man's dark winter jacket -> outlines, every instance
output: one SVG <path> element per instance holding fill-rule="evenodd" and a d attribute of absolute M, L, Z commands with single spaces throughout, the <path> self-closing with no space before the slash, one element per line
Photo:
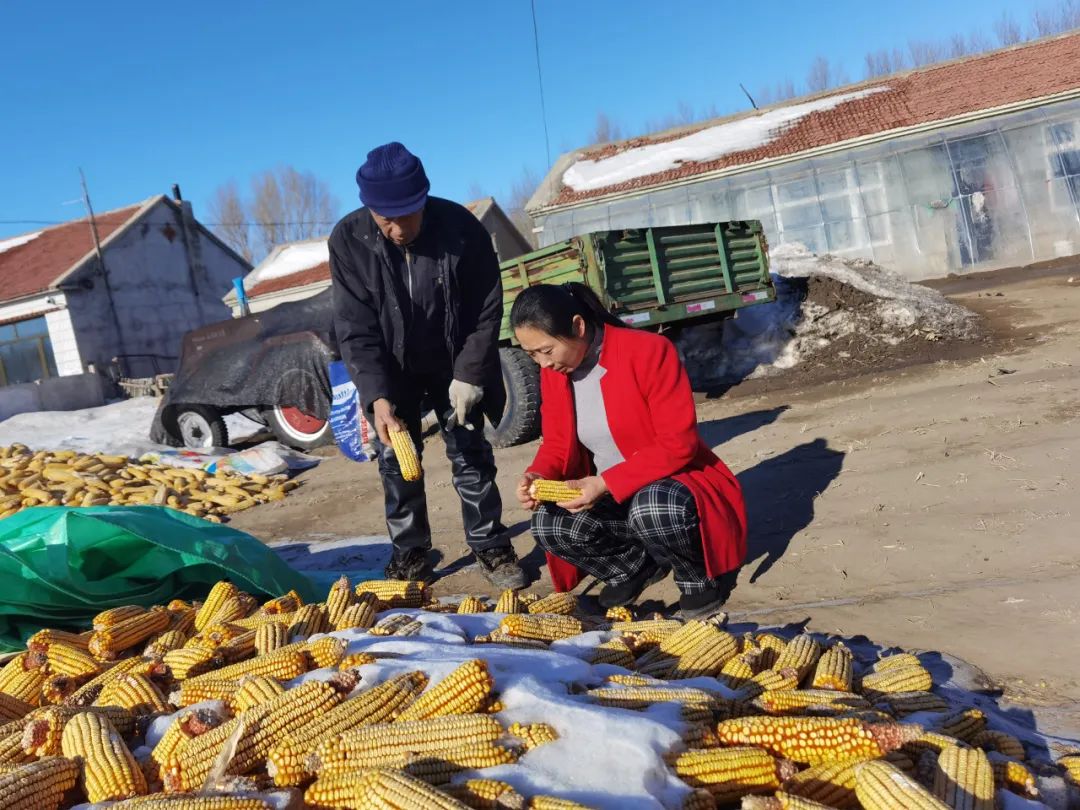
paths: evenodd
<path fill-rule="evenodd" d="M 413 309 L 401 277 L 401 263 L 391 251 L 397 250 L 381 233 L 365 207 L 346 215 L 334 228 L 329 241 L 336 337 L 364 408 L 370 413 L 373 401 L 383 397 L 397 404 L 410 388 L 405 383 L 410 373 L 407 360 L 409 313 Z M 484 227 L 464 206 L 431 196 L 426 203 L 421 238 L 427 254 L 434 256 L 445 304 L 443 329 L 446 355 L 451 358 L 453 378 L 485 388 L 481 406 L 491 421 L 499 422 L 505 401 L 497 346 L 503 311 L 500 271 L 490 236 Z"/>

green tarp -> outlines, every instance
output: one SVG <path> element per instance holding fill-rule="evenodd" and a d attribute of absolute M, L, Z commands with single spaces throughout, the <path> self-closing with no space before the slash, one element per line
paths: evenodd
<path fill-rule="evenodd" d="M 148 606 L 167 603 L 174 598 L 203 598 L 213 583 L 225 578 L 256 597 L 278 596 L 294 588 L 307 602 L 320 599 L 315 584 L 289 566 L 259 540 L 243 532 L 162 507 L 140 506 L 132 507 L 40 507 L 27 509 L 0 521 L 0 652 L 23 648 L 25 639 L 42 627 L 86 630 L 93 616 L 107 608 L 130 604 Z"/>

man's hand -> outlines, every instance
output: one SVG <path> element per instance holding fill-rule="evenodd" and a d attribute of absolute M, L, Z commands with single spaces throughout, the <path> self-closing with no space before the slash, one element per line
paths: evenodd
<path fill-rule="evenodd" d="M 532 482 L 540 478 L 539 474 L 532 472 L 527 472 L 522 475 L 517 485 L 516 492 L 516 497 L 523 508 L 529 511 L 535 511 L 539 504 L 530 494 L 530 489 Z"/>
<path fill-rule="evenodd" d="M 577 480 L 566 481 L 566 484 L 570 487 L 581 490 L 582 495 L 572 501 L 558 503 L 557 505 L 572 513 L 577 513 L 591 508 L 605 494 L 609 491 L 603 477 L 596 475 Z"/>
<path fill-rule="evenodd" d="M 451 383 L 449 389 L 449 401 L 454 412 L 447 422 L 447 429 L 451 429 L 455 426 L 461 426 L 473 431 L 474 427 L 467 419 L 468 413 L 479 403 L 483 396 L 483 389 L 478 386 L 455 379 Z"/>
<path fill-rule="evenodd" d="M 389 432 L 403 430 L 404 427 L 394 414 L 395 407 L 388 399 L 382 398 L 375 401 L 372 406 L 373 412 L 374 427 L 380 440 L 384 446 L 391 446 Z"/>

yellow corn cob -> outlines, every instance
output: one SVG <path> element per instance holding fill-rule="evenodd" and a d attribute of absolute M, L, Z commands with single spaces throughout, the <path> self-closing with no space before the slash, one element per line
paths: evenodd
<path fill-rule="evenodd" d="M 265 655 L 275 651 L 288 644 L 288 626 L 279 622 L 269 621 L 259 624 L 255 631 L 254 645 L 259 655 Z"/>
<path fill-rule="evenodd" d="M 490 743 L 466 744 L 449 751 L 442 751 L 407 757 L 407 761 L 400 764 L 401 769 L 406 773 L 433 785 L 443 786 L 463 771 L 490 768 L 516 762 L 519 756 L 518 750 Z M 346 772 L 342 771 L 334 774 L 336 778 L 347 778 Z"/>
<path fill-rule="evenodd" d="M 151 753 L 150 759 L 158 768 L 163 767 L 182 744 L 220 726 L 224 721 L 219 713 L 204 708 L 181 713 L 169 726 Z"/>
<path fill-rule="evenodd" d="M 311 669 L 315 669 L 331 667 L 337 667 L 343 659 L 349 645 L 346 640 L 330 636 L 325 636 L 314 641 L 310 641 L 297 645 L 297 649 L 305 655 Z"/>
<path fill-rule="evenodd" d="M 194 626 L 197 610 L 193 608 L 186 608 L 182 610 L 170 610 L 171 616 L 171 622 L 169 627 L 169 631 L 176 631 L 182 633 L 186 636 L 189 636 L 195 632 Z"/>
<path fill-rule="evenodd" d="M 610 664 L 628 669 L 634 668 L 634 656 L 626 644 L 620 637 L 603 643 L 594 649 L 590 658 L 590 664 Z"/>
<path fill-rule="evenodd" d="M 754 677 L 755 673 L 753 662 L 760 657 L 760 651 L 755 650 L 738 655 L 728 660 L 723 666 L 718 677 L 726 684 L 733 689 L 739 689 Z"/>
<path fill-rule="evenodd" d="M 43 667 L 22 672 L 11 677 L 0 692 L 35 707 L 42 704 L 42 691 L 46 678 L 46 671 Z"/>
<path fill-rule="evenodd" d="M 853 693 L 822 689 L 801 689 L 765 691 L 755 700 L 755 704 L 769 714 L 800 714 L 810 707 L 829 707 L 831 713 L 840 713 L 851 710 L 867 709 L 870 705 L 860 696 Z"/>
<path fill-rule="evenodd" d="M 98 706 L 116 706 L 129 710 L 135 715 L 159 713 L 167 713 L 173 710 L 166 698 L 153 682 L 144 674 L 128 674 L 113 680 L 104 686 L 94 704 Z"/>
<path fill-rule="evenodd" d="M 571 593 L 566 592 L 562 593 L 553 593 L 534 602 L 527 607 L 527 611 L 532 614 L 547 614 L 570 615 L 576 612 L 578 605 L 577 596 Z"/>
<path fill-rule="evenodd" d="M 48 628 L 39 631 L 27 639 L 27 647 L 31 649 L 36 648 L 47 649 L 52 643 L 60 643 L 86 650 L 92 633 L 77 634 Z"/>
<path fill-rule="evenodd" d="M 557 615 L 543 614 L 530 615 L 520 614 L 509 614 L 500 623 L 500 630 L 508 635 L 539 640 L 548 642 L 566 638 L 581 634 L 583 630 L 581 622 L 574 617 Z"/>
<path fill-rule="evenodd" d="M 357 595 L 361 596 L 365 593 L 372 593 L 378 601 L 390 608 L 417 608 L 428 602 L 427 584 L 420 581 L 394 580 L 371 580 L 359 583 L 355 589 Z"/>
<path fill-rule="evenodd" d="M 570 800 L 561 798 L 541 795 L 531 797 L 527 806 L 527 810 L 592 810 L 592 808 Z"/>
<path fill-rule="evenodd" d="M 860 764 L 856 769 L 856 795 L 865 810 L 949 810 L 948 805 L 940 801 L 914 780 L 893 766 L 883 761 L 868 761 Z"/>
<path fill-rule="evenodd" d="M 207 618 L 203 627 L 196 629 L 201 630 L 212 625 L 233 623 L 248 616 L 250 610 L 254 605 L 249 596 L 241 592 L 236 595 L 225 599 L 214 613 Z"/>
<path fill-rule="evenodd" d="M 144 775 L 120 735 L 102 712 L 81 712 L 72 717 L 64 728 L 61 741 L 61 746 L 64 757 L 81 759 L 83 789 L 91 803 L 128 798 L 146 793 L 147 787 Z"/>
<path fill-rule="evenodd" d="M 459 666 L 437 684 L 428 690 L 401 712 L 397 719 L 401 721 L 419 720 L 446 715 L 459 715 L 479 712 L 490 696 L 493 688 L 493 680 L 488 670 L 486 662 L 480 659 L 472 659 Z"/>
<path fill-rule="evenodd" d="M 203 675 L 220 666 L 222 659 L 215 649 L 203 648 L 185 648 L 168 651 L 163 657 L 163 662 L 169 669 L 175 680 L 182 681 Z"/>
<path fill-rule="evenodd" d="M 915 667 L 891 667 L 879 672 L 874 672 L 862 677 L 861 690 L 863 694 L 875 697 L 897 692 L 928 691 L 934 686 L 929 671 L 920 666 Z"/>
<path fill-rule="evenodd" d="M 141 615 L 147 612 L 145 607 L 134 605 L 129 605 L 109 609 L 96 615 L 92 621 L 92 626 L 95 631 L 116 625 L 121 622 Z"/>
<path fill-rule="evenodd" d="M 443 785 L 440 790 L 473 810 L 501 810 L 524 806 L 524 800 L 510 784 L 501 781 L 486 779 L 471 779 L 459 784 Z"/>
<path fill-rule="evenodd" d="M 170 629 L 152 638 L 142 652 L 145 657 L 160 657 L 173 650 L 183 648 L 188 637 L 184 631 L 175 629 Z"/>
<path fill-rule="evenodd" d="M 100 673 L 102 669 L 101 665 L 86 649 L 60 642 L 56 642 L 49 645 L 44 654 L 51 674 L 58 674 L 76 677 L 87 675 L 93 676 Z"/>
<path fill-rule="evenodd" d="M 194 627 L 198 631 L 209 625 L 227 600 L 235 598 L 239 592 L 235 585 L 226 581 L 220 581 L 212 587 L 205 601 L 199 609 L 195 618 Z"/>
<path fill-rule="evenodd" d="M 253 707 L 267 703 L 287 691 L 278 680 L 262 675 L 245 675 L 237 682 L 235 691 L 229 699 L 229 705 L 233 712 L 237 714 Z"/>
<path fill-rule="evenodd" d="M 212 677 L 213 672 L 206 676 L 192 679 L 181 683 L 179 688 L 172 696 L 173 702 L 181 708 L 208 701 L 218 701 L 229 702 L 239 687 L 239 679 L 225 679 Z"/>
<path fill-rule="evenodd" d="M 101 673 L 90 680 L 80 685 L 63 700 L 65 705 L 88 706 L 95 701 L 106 684 L 115 679 L 128 674 L 144 674 L 158 677 L 168 675 L 168 669 L 162 662 L 134 657 L 117 662 Z M 66 691 L 66 687 L 61 687 L 61 691 Z"/>
<path fill-rule="evenodd" d="M 957 739 L 934 731 L 926 731 L 916 739 L 908 742 L 903 746 L 903 750 L 915 759 L 922 753 L 926 751 L 931 751 L 936 755 L 947 748 L 958 744 Z"/>
<path fill-rule="evenodd" d="M 812 766 L 795 774 L 785 781 L 783 787 L 788 794 L 815 801 L 840 810 L 852 810 L 859 806 L 855 791 L 855 770 L 857 762 L 829 763 Z"/>
<path fill-rule="evenodd" d="M 920 726 L 889 723 L 870 724 L 852 719 L 806 717 L 783 717 L 757 716 L 721 721 L 716 731 L 722 743 L 733 745 L 757 745 L 778 756 L 809 765 L 876 758 L 917 738 L 923 732 Z"/>
<path fill-rule="evenodd" d="M 797 671 L 793 669 L 787 669 L 779 671 L 767 669 L 756 674 L 740 688 L 740 693 L 748 698 L 754 697 L 767 691 L 782 690 L 789 690 L 797 688 L 799 681 Z"/>
<path fill-rule="evenodd" d="M 331 586 L 325 604 L 326 608 L 327 620 L 330 626 L 335 626 L 344 610 L 355 602 L 356 595 L 351 586 L 348 577 L 343 575 Z"/>
<path fill-rule="evenodd" d="M 949 736 L 957 738 L 970 744 L 973 737 L 987 728 L 987 717 L 981 710 L 973 708 L 956 712 L 945 717 L 937 727 L 938 731 Z"/>
<path fill-rule="evenodd" d="M 667 685 L 662 681 L 650 677 L 634 674 L 613 674 L 604 679 L 608 682 L 628 686 L 663 687 Z"/>
<path fill-rule="evenodd" d="M 806 634 L 801 634 L 792 639 L 784 648 L 771 668 L 778 671 L 789 668 L 796 670 L 800 682 L 812 671 L 821 654 L 820 644 L 810 636 Z"/>
<path fill-rule="evenodd" d="M 661 619 L 646 619 L 625 622 L 619 621 L 613 622 L 611 629 L 616 632 L 637 635 L 647 634 L 659 641 L 679 630 L 684 625 L 677 620 Z"/>
<path fill-rule="evenodd" d="M 455 612 L 459 614 L 475 614 L 487 612 L 487 607 L 483 600 L 474 596 L 466 596 L 458 605 Z"/>
<path fill-rule="evenodd" d="M 107 660 L 114 660 L 121 652 L 144 642 L 152 636 L 167 629 L 171 621 L 170 613 L 162 608 L 156 608 L 142 614 L 97 631 L 93 634 L 88 645 L 89 652 L 100 659 Z"/>
<path fill-rule="evenodd" d="M 393 720 L 399 711 L 417 696 L 427 684 L 427 677 L 421 672 L 410 672 L 397 677 L 346 700 L 323 715 L 289 733 L 275 743 L 269 752 L 267 768 L 270 775 L 278 786 L 294 786 L 300 784 L 311 775 L 309 757 L 323 741 L 350 730 Z"/>
<path fill-rule="evenodd" d="M 934 693 L 923 691 L 890 693 L 880 696 L 877 701 L 876 707 L 884 710 L 898 718 L 903 718 L 910 714 L 921 712 L 947 712 L 949 708 L 949 702 Z"/>
<path fill-rule="evenodd" d="M 1039 795 L 1034 774 L 1022 762 L 1006 757 L 995 752 L 988 753 L 996 788 L 1010 791 L 1026 798 L 1033 799 Z"/>
<path fill-rule="evenodd" d="M 812 682 L 812 687 L 818 689 L 833 689 L 843 692 L 851 692 L 853 684 L 853 656 L 849 649 L 840 642 L 824 651 L 816 666 Z"/>
<path fill-rule="evenodd" d="M 339 617 L 334 629 L 339 631 L 350 629 L 370 629 L 376 622 L 376 600 L 370 598 L 365 600 L 363 599 L 344 610 Z"/>
<path fill-rule="evenodd" d="M 374 663 L 379 659 L 368 653 L 359 652 L 347 655 L 342 659 L 338 665 L 338 669 L 343 671 Z"/>
<path fill-rule="evenodd" d="M 26 753 L 22 747 L 23 731 L 18 728 L 13 728 L 0 735 L 0 768 L 12 767 L 30 762 L 35 759 L 34 755 Z"/>
<path fill-rule="evenodd" d="M 132 799 L 113 805 L 109 810 L 274 810 L 276 805 L 266 800 L 248 796 L 208 795 L 171 796 L 159 794 Z"/>
<path fill-rule="evenodd" d="M 475 644 L 495 644 L 525 649 L 542 650 L 548 649 L 548 643 L 540 640 L 523 638 L 512 636 L 497 630 L 493 633 L 476 636 L 473 640 Z"/>
<path fill-rule="evenodd" d="M 304 651 L 294 648 L 286 647 L 264 656 L 258 656 L 250 660 L 222 667 L 190 679 L 192 682 L 199 679 L 236 680 L 245 675 L 266 675 L 281 681 L 286 681 L 297 677 L 308 670 L 309 660 Z"/>
<path fill-rule="evenodd" d="M 555 729 L 547 723 L 538 722 L 529 724 L 513 723 L 507 731 L 512 735 L 521 738 L 527 751 L 541 745 L 556 741 L 560 737 Z"/>
<path fill-rule="evenodd" d="M 565 482 L 552 480 L 536 479 L 530 484 L 529 491 L 531 497 L 536 501 L 560 503 L 573 501 L 581 497 L 582 490 L 568 486 Z"/>
<path fill-rule="evenodd" d="M 296 591 L 293 590 L 284 595 L 270 600 L 263 604 L 260 610 L 261 614 L 269 615 L 278 614 L 285 614 L 294 612 L 304 604 L 302 599 Z"/>
<path fill-rule="evenodd" d="M 9 770 L 0 771 L 0 795 L 7 810 L 58 810 L 64 803 L 65 795 L 76 785 L 80 770 L 79 764 L 73 760 L 59 757 L 50 757 L 39 761 L 20 765 Z"/>
<path fill-rule="evenodd" d="M 488 715 L 464 715 L 460 716 L 445 716 L 399 723 L 371 725 L 331 737 L 320 744 L 315 755 L 316 770 L 335 768 L 379 767 L 388 761 L 397 761 L 408 755 L 450 750 L 471 743 L 490 743 L 496 741 L 505 731 L 496 719 Z"/>
<path fill-rule="evenodd" d="M 500 595 L 494 609 L 495 613 L 505 613 L 505 614 L 526 612 L 527 608 L 521 600 L 517 591 L 510 589 L 506 589 Z"/>
<path fill-rule="evenodd" d="M 371 635 L 384 636 L 399 635 L 401 631 L 416 623 L 414 619 L 410 615 L 404 614 L 397 614 L 383 619 L 368 631 Z"/>
<path fill-rule="evenodd" d="M 608 609 L 605 614 L 605 618 L 613 622 L 630 622 L 634 621 L 634 616 L 631 610 L 626 606 L 617 606 Z"/>
<path fill-rule="evenodd" d="M 937 759 L 937 767 L 934 775 L 933 794 L 954 810 L 995 810 L 995 789 L 993 771 L 985 753 L 978 749 L 953 746 L 941 752 Z"/>
<path fill-rule="evenodd" d="M 777 791 L 772 797 L 751 796 L 743 798 L 741 806 L 742 810 L 836 810 L 831 806 L 827 805 L 802 797 L 781 791 Z"/>
<path fill-rule="evenodd" d="M 230 643 L 249 632 L 253 632 L 246 628 L 237 625 L 227 624 L 211 623 L 187 642 L 184 646 L 214 649 L 222 647 Z"/>
<path fill-rule="evenodd" d="M 12 721 L 20 719 L 32 711 L 34 707 L 25 702 L 5 693 L 0 693 L 0 722 L 5 724 Z"/>
<path fill-rule="evenodd" d="M 763 650 L 764 666 L 770 668 L 774 666 L 779 657 L 784 651 L 788 645 L 788 641 L 778 635 L 771 633 L 760 633 L 754 639 L 755 643 Z"/>
<path fill-rule="evenodd" d="M 419 480 L 423 474 L 418 453 L 411 437 L 407 430 L 390 430 L 389 436 L 394 454 L 396 456 L 403 480 L 410 482 Z"/>
<path fill-rule="evenodd" d="M 872 667 L 872 671 L 876 673 L 884 672 L 892 669 L 918 667 L 922 666 L 921 662 L 916 655 L 908 653 L 900 653 L 879 659 Z"/>
<path fill-rule="evenodd" d="M 371 770 L 358 777 L 345 780 L 318 780 L 304 793 L 305 804 L 318 808 L 348 807 L 353 808 L 403 808 L 431 810 L 468 810 L 468 806 L 454 799 L 423 781 L 399 771 L 389 770 Z"/>
<path fill-rule="evenodd" d="M 744 796 L 756 793 L 770 793 L 779 788 L 787 768 L 761 748 L 741 746 L 721 749 L 691 750 L 677 755 L 669 761 L 676 775 L 693 788 L 706 788 L 719 804 L 734 802 Z M 789 773 L 795 773 L 792 765 Z"/>
<path fill-rule="evenodd" d="M 716 810 L 716 801 L 708 791 L 704 789 L 696 789 L 687 794 L 680 806 L 680 810 Z"/>
<path fill-rule="evenodd" d="M 973 736 L 972 745 L 988 751 L 996 751 L 1004 755 L 1024 762 L 1027 758 L 1023 744 L 1019 739 L 1005 732 L 987 729 Z"/>
<path fill-rule="evenodd" d="M 21 677 L 30 667 L 30 653 L 24 652 L 18 654 L 5 664 L 0 671 L 0 692 L 6 692 L 8 684 L 17 678 Z"/>
<path fill-rule="evenodd" d="M 69 722 L 79 713 L 90 712 L 105 717 L 116 731 L 122 736 L 131 734 L 135 724 L 135 717 L 129 710 L 115 706 L 89 707 L 77 707 L 57 706 L 46 709 L 32 717 L 27 719 L 23 728 L 22 745 L 25 752 L 39 757 L 59 755 L 62 749 L 61 742 L 64 731 Z"/>
<path fill-rule="evenodd" d="M 589 690 L 586 694 L 600 705 L 630 709 L 641 709 L 657 703 L 666 702 L 677 702 L 697 706 L 703 706 L 719 710 L 726 705 L 724 699 L 719 696 L 701 689 L 689 688 L 666 688 L 634 687 L 615 688 L 603 687 Z"/>
<path fill-rule="evenodd" d="M 703 676 L 712 677 L 718 675 L 724 664 L 738 652 L 738 643 L 734 636 L 714 627 L 706 639 L 699 642 L 687 652 L 678 657 L 675 665 L 667 675 L 672 679 L 681 679 Z"/>
<path fill-rule="evenodd" d="M 296 611 L 293 617 L 293 621 L 288 630 L 290 641 L 305 640 L 313 635 L 327 632 L 330 627 L 328 620 L 326 608 L 320 604 L 314 603 L 303 606 Z"/>
<path fill-rule="evenodd" d="M 227 743 L 235 742 L 235 751 L 230 761 L 229 772 L 236 774 L 247 773 L 262 764 L 276 741 L 339 704 L 341 700 L 341 694 L 327 683 L 309 681 L 263 704 L 248 710 L 222 725 L 183 744 L 169 757 L 162 774 L 166 792 L 192 791 L 202 786 L 222 747 Z"/>

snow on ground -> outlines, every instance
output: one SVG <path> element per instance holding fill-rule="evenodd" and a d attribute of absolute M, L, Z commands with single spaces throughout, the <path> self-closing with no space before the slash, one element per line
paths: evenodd
<path fill-rule="evenodd" d="M 0 240 L 0 253 L 13 249 L 27 243 L 35 239 L 41 235 L 42 231 L 37 231 L 12 237 L 4 240 Z"/>
<path fill-rule="evenodd" d="M 972 337 L 976 331 L 976 318 L 973 312 L 950 302 L 937 291 L 908 282 L 903 276 L 869 261 L 813 254 L 800 244 L 784 244 L 770 250 L 770 263 L 777 292 L 777 301 L 740 309 L 736 317 L 717 324 L 688 328 L 679 339 L 679 348 L 692 372 L 713 379 L 737 380 L 773 375 L 795 367 L 806 358 L 826 350 L 833 343 L 856 335 L 867 342 L 891 347 L 914 335 L 929 340 Z M 841 306 L 827 297 L 817 301 L 813 287 L 804 301 L 807 280 L 835 282 L 837 298 L 853 305 Z"/>
<path fill-rule="evenodd" d="M 884 85 L 782 107 L 711 126 L 673 140 L 636 147 L 596 160 L 578 160 L 563 174 L 562 183 L 578 192 L 603 188 L 638 178 L 674 169 L 687 162 L 707 162 L 729 154 L 757 148 L 772 142 L 786 130 L 811 113 L 833 109 L 838 105 L 889 89 Z"/>
<path fill-rule="evenodd" d="M 37 412 L 18 414 L 0 422 L 0 446 L 19 442 L 35 450 L 61 450 L 68 449 L 86 453 L 120 454 L 135 457 L 158 447 L 149 441 L 150 427 L 158 406 L 158 399 L 153 397 L 139 397 L 119 401 L 99 407 L 75 411 Z M 230 440 L 235 443 L 266 428 L 240 414 L 232 414 L 226 417 Z"/>
<path fill-rule="evenodd" d="M 294 274 L 315 267 L 320 264 L 329 261 L 328 240 L 324 239 L 297 243 L 284 246 L 265 260 L 245 278 L 245 288 L 249 289 L 257 283 Z"/>

